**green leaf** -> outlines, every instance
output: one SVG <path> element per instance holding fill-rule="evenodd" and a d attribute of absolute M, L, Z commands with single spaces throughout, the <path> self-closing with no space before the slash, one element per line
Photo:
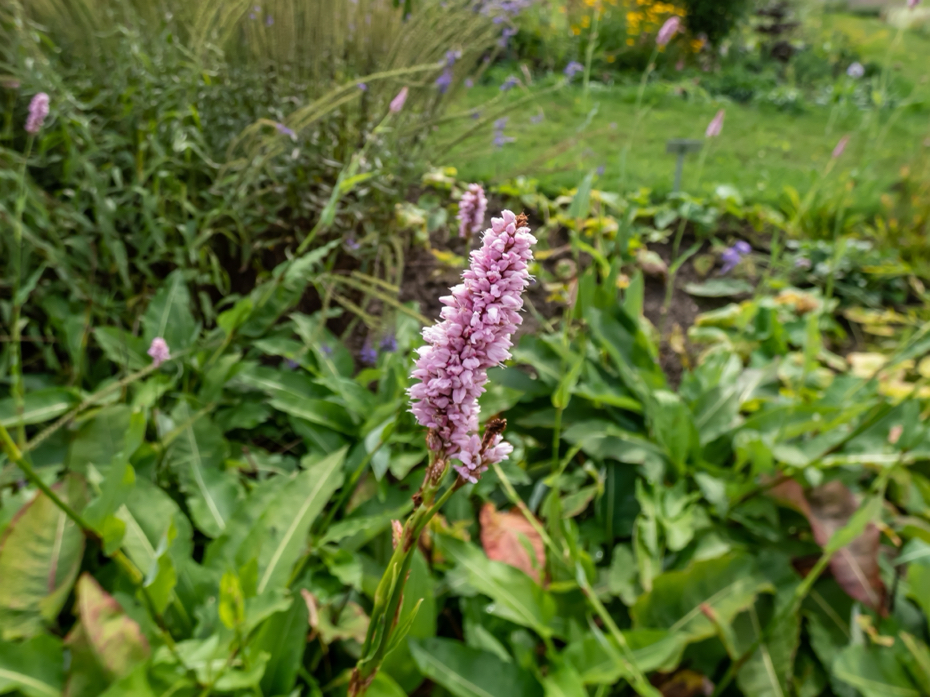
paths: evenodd
<path fill-rule="evenodd" d="M 64 660 L 62 643 L 58 638 L 47 635 L 39 635 L 23 643 L 10 643 L 0 642 L 0 694 L 19 691 L 26 697 L 60 697 L 64 679 Z"/>
<path fill-rule="evenodd" d="M 164 612 L 170 601 L 177 583 L 177 574 L 174 563 L 169 553 L 172 544 L 177 537 L 177 528 L 174 523 L 173 519 L 169 519 L 169 525 L 158 545 L 154 553 L 155 561 L 149 568 L 144 584 L 148 597 L 156 612 L 160 614 Z"/>
<path fill-rule="evenodd" d="M 527 672 L 515 664 L 502 662 L 496 655 L 468 647 L 456 641 L 447 639 L 432 638 L 421 640 L 410 640 L 411 650 L 421 672 L 457 697 L 499 697 L 504 694 L 510 697 L 542 697 L 543 691 L 538 682 Z"/>
<path fill-rule="evenodd" d="M 613 637 L 602 637 L 607 645 L 602 644 L 598 637 L 588 634 L 585 638 L 571 642 L 564 652 L 564 657 L 575 669 L 585 684 L 599 684 L 612 685 L 622 678 L 630 679 L 626 665 L 619 659 L 623 654 Z M 668 673 L 680 663 L 686 642 L 686 637 L 663 630 L 629 630 L 622 633 L 640 670 L 647 673 L 657 670 Z"/>
<path fill-rule="evenodd" d="M 833 665 L 833 672 L 841 680 L 853 686 L 865 697 L 920 697 L 921 693 L 915 686 L 891 650 L 874 647 L 867 648 L 860 645 L 852 644 L 842 651 Z"/>
<path fill-rule="evenodd" d="M 566 663 L 560 666 L 543 680 L 544 693 L 546 697 L 589 697 L 580 676 L 571 664 Z"/>
<path fill-rule="evenodd" d="M 193 420 L 188 406 L 182 401 L 172 414 L 176 424 L 188 424 L 168 448 L 167 463 L 177 473 L 187 497 L 188 506 L 196 526 L 209 537 L 216 537 L 226 529 L 228 519 L 233 513 L 241 494 L 241 490 L 236 475 L 224 469 L 227 445 L 219 429 L 204 414 Z"/>
<path fill-rule="evenodd" d="M 269 400 L 269 404 L 276 409 L 293 416 L 334 430 L 340 433 L 351 435 L 356 434 L 357 428 L 351 417 L 344 407 L 329 401 L 321 399 L 313 399 L 290 393 L 279 393 Z"/>
<path fill-rule="evenodd" d="M 228 571 L 223 574 L 220 583 L 218 609 L 220 619 L 227 629 L 233 629 L 240 626 L 245 621 L 245 602 L 241 585 L 238 577 L 234 572 Z"/>
<path fill-rule="evenodd" d="M 100 327 L 93 330 L 94 339 L 109 360 L 118 365 L 123 366 L 133 371 L 142 369 L 150 362 L 150 358 L 145 354 L 148 348 L 142 337 L 137 337 L 117 327 Z"/>
<path fill-rule="evenodd" d="M 192 303 L 189 291 L 183 277 L 183 271 L 179 269 L 170 273 L 165 282 L 152 299 L 142 318 L 144 340 L 146 348 L 154 338 L 161 337 L 166 341 L 172 354 L 188 348 L 194 342 L 197 325 L 191 311 Z"/>
<path fill-rule="evenodd" d="M 148 680 L 145 664 L 139 666 L 128 675 L 114 682 L 100 697 L 156 697 L 156 693 L 153 690 Z"/>
<path fill-rule="evenodd" d="M 83 514 L 84 518 L 101 536 L 105 543 L 104 550 L 107 555 L 112 555 L 120 546 L 125 530 L 125 522 L 114 516 L 119 507 L 123 505 L 135 484 L 135 472 L 131 465 L 127 464 L 114 464 L 110 467 L 102 487 L 100 496 L 89 504 Z"/>
<path fill-rule="evenodd" d="M 308 631 L 308 609 L 306 603 L 298 597 L 287 611 L 276 613 L 263 623 L 251 645 L 257 651 L 266 652 L 271 656 L 261 682 L 262 695 L 284 695 L 289 693 L 294 687 L 305 648 Z"/>
<path fill-rule="evenodd" d="M 65 642 L 72 652 L 67 691 L 68 697 L 100 694 L 102 687 L 130 674 L 135 667 L 145 662 L 150 652 L 149 646 L 137 623 L 128 616 L 120 605 L 88 574 L 84 572 L 76 586 L 76 612 L 79 621 L 70 632 Z"/>
<path fill-rule="evenodd" d="M 573 220 L 581 220 L 588 217 L 590 206 L 590 197 L 596 172 L 597 171 L 593 170 L 587 174 L 579 185 L 567 212 L 567 216 Z"/>
<path fill-rule="evenodd" d="M 789 678 L 794 672 L 794 656 L 798 645 L 800 630 L 800 614 L 794 613 L 779 623 L 768 637 L 740 668 L 737 677 L 737 684 L 744 694 L 756 697 L 784 697 L 790 694 L 788 687 Z M 738 636 L 746 639 L 745 646 L 741 646 L 742 651 L 746 651 L 752 643 L 762 638 L 764 626 L 754 605 L 739 617 L 734 627 Z"/>
<path fill-rule="evenodd" d="M 260 572 L 257 592 L 261 595 L 266 589 L 282 586 L 287 582 L 292 568 L 306 545 L 306 539 L 313 521 L 321 511 L 332 495 L 342 484 L 344 477 L 343 469 L 347 448 L 342 448 L 316 463 L 306 471 L 299 474 L 281 491 L 259 520 L 261 548 L 258 559 Z"/>
<path fill-rule="evenodd" d="M 228 336 L 244 323 L 248 318 L 253 308 L 253 303 L 251 297 L 246 297 L 241 299 L 230 309 L 220 314 L 217 319 L 217 324 L 224 332 Z"/>
<path fill-rule="evenodd" d="M 446 536 L 438 538 L 443 553 L 451 559 L 466 572 L 470 585 L 475 589 L 489 596 L 496 601 L 492 613 L 521 625 L 532 629 L 542 636 L 551 636 L 555 633 L 552 624 L 556 614 L 556 605 L 554 599 L 525 573 L 505 563 L 492 561 L 475 545 Z"/>
<path fill-rule="evenodd" d="M 127 435 L 130 431 L 133 415 L 132 410 L 127 405 L 119 404 L 103 408 L 91 419 L 83 425 L 71 443 L 68 454 L 68 467 L 72 470 L 86 475 L 90 464 L 103 473 L 107 473 L 113 457 L 126 449 Z"/>
<path fill-rule="evenodd" d="M 0 400 L 0 425 L 9 429 L 19 425 L 29 425 L 43 423 L 62 415 L 74 406 L 78 401 L 75 395 L 71 391 L 60 388 L 47 388 L 27 393 L 24 399 L 22 417 L 17 412 L 15 402 L 11 397 Z"/>
<path fill-rule="evenodd" d="M 366 697 L 407 697 L 407 693 L 383 670 L 378 672 L 366 693 Z"/>
<path fill-rule="evenodd" d="M 80 568 L 85 541 L 81 530 L 44 494 L 39 493 L 18 512 L 5 531 L 0 544 L 0 629 L 3 639 L 30 637 L 40 632 L 44 622 L 52 622 L 62 609 Z M 71 475 L 52 488 L 72 507 L 80 509 L 85 499 L 84 484 L 78 477 Z"/>
<path fill-rule="evenodd" d="M 745 294 L 753 292 L 753 286 L 746 281 L 741 279 L 727 278 L 717 278 L 698 283 L 687 283 L 684 288 L 688 294 L 699 297 L 727 297 Z"/>
<path fill-rule="evenodd" d="M 752 558 L 742 554 L 733 553 L 722 557 L 694 563 L 684 570 L 665 572 L 654 579 L 652 590 L 641 596 L 631 610 L 635 628 L 660 628 L 679 633 L 689 641 L 697 641 L 716 635 L 716 630 L 712 622 L 702 612 L 701 607 L 704 603 L 715 612 L 720 622 L 731 622 L 737 614 L 751 605 L 759 593 L 772 591 L 773 587 L 759 572 Z"/>
<path fill-rule="evenodd" d="M 687 460 L 700 441 L 690 411 L 677 394 L 664 390 L 656 390 L 652 394 L 647 407 L 647 412 L 656 440 L 664 449 L 672 463 L 680 473 L 684 471 Z"/>

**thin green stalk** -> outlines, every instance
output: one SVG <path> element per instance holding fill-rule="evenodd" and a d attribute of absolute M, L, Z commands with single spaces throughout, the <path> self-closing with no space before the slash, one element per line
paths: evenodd
<path fill-rule="evenodd" d="M 22 416 L 24 412 L 24 384 L 22 370 L 21 329 L 20 323 L 21 317 L 20 287 L 22 280 L 23 247 L 22 242 L 23 235 L 22 222 L 26 199 L 25 179 L 28 160 L 30 156 L 35 136 L 30 135 L 27 140 L 18 183 L 19 189 L 15 207 L 13 247 L 11 254 L 14 260 L 14 269 L 11 323 L 11 362 L 10 369 L 12 381 L 12 393 L 16 414 L 19 420 L 16 429 L 18 447 L 23 447 L 25 443 L 25 425 Z"/>
<path fill-rule="evenodd" d="M 593 56 L 598 38 L 598 32 L 600 13 L 597 7 L 593 8 L 594 19 L 593 20 L 586 53 L 583 80 L 583 95 L 586 105 L 589 92 L 590 75 Z"/>
<path fill-rule="evenodd" d="M 635 138 L 642 115 L 641 107 L 646 85 L 649 77 L 655 68 L 655 64 L 659 51 L 659 47 L 657 44 L 654 48 L 646 68 L 642 75 L 635 105 L 634 122 L 625 146 L 621 154 L 621 166 L 620 185 L 621 189 L 626 186 L 627 165 L 628 157 L 632 144 L 634 138 Z"/>

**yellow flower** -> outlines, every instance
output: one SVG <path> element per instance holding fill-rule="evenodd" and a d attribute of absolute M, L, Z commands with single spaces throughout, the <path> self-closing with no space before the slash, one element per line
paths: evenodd
<path fill-rule="evenodd" d="M 584 28 L 588 28 L 590 25 L 590 17 L 586 15 L 582 18 L 581 25 Z"/>

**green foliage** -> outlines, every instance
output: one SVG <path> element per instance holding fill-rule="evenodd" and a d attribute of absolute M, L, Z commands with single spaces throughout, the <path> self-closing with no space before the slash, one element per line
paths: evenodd
<path fill-rule="evenodd" d="M 682 0 L 686 10 L 685 21 L 690 32 L 696 35 L 704 35 L 712 45 L 717 46 L 731 32 L 748 8 L 748 0 Z"/>

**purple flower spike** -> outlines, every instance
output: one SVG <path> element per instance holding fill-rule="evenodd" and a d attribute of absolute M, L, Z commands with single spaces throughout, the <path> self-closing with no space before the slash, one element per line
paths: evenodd
<path fill-rule="evenodd" d="M 832 153 L 832 158 L 835 159 L 841 157 L 844 152 L 851 136 L 845 135 L 839 140 Z"/>
<path fill-rule="evenodd" d="M 43 92 L 35 94 L 30 103 L 28 115 L 25 126 L 25 130 L 31 135 L 35 135 L 40 131 L 49 112 L 49 95 Z"/>
<path fill-rule="evenodd" d="M 544 113 L 541 108 L 540 108 L 537 114 L 533 116 L 530 120 L 532 124 L 538 124 L 543 121 L 545 117 Z"/>
<path fill-rule="evenodd" d="M 728 248 L 720 255 L 723 262 L 723 266 L 720 273 L 724 275 L 728 273 L 739 264 L 742 259 L 752 251 L 751 246 L 747 242 L 740 240 L 732 246 Z"/>
<path fill-rule="evenodd" d="M 912 9 L 916 8 L 920 1 L 921 0 L 908 0 L 907 5 L 908 9 Z"/>
<path fill-rule="evenodd" d="M 265 25 L 266 27 L 270 27 L 274 24 L 274 20 L 272 16 L 270 15 L 266 17 Z"/>
<path fill-rule="evenodd" d="M 366 83 L 360 82 L 357 85 L 359 89 L 363 92 L 367 91 L 368 87 Z"/>
<path fill-rule="evenodd" d="M 584 71 L 584 66 L 580 62 L 576 61 L 571 61 L 566 67 L 563 72 L 563 73 L 570 82 L 576 74 Z"/>
<path fill-rule="evenodd" d="M 718 137 L 721 133 L 724 121 L 725 114 L 725 110 L 720 109 L 710 123 L 708 125 L 704 136 L 708 138 Z"/>
<path fill-rule="evenodd" d="M 464 81 L 465 88 L 472 88 L 474 85 L 474 80 L 470 77 Z"/>
<path fill-rule="evenodd" d="M 171 358 L 169 348 L 165 340 L 161 337 L 155 337 L 152 341 L 147 353 L 152 358 L 154 367 L 158 367 L 163 363 Z"/>
<path fill-rule="evenodd" d="M 389 107 L 390 113 L 397 113 L 401 111 L 404 105 L 408 95 L 409 89 L 405 85 L 390 103 Z"/>
<path fill-rule="evenodd" d="M 663 25 L 660 29 L 657 35 L 656 42 L 660 47 L 665 47 L 679 30 L 681 25 L 681 17 L 674 15 L 665 21 Z"/>
<path fill-rule="evenodd" d="M 505 92 L 508 91 L 519 84 L 519 80 L 513 76 L 509 76 L 500 87 L 500 90 Z"/>
<path fill-rule="evenodd" d="M 502 441 L 499 431 L 486 433 L 484 441 L 478 436 L 479 397 L 485 390 L 488 369 L 510 358 L 511 337 L 522 320 L 519 313 L 523 305 L 522 293 L 529 283 L 529 264 L 532 260 L 532 246 L 537 241 L 524 225 L 526 218 L 505 210 L 500 218 L 493 218 L 491 228 L 485 231 L 481 248 L 472 252 L 470 266 L 462 275 L 462 283 L 451 289 L 451 294 L 443 298 L 442 322 L 422 330 L 427 345 L 418 349 L 419 356 L 411 377 L 420 382 L 407 390 L 411 400 L 411 410 L 419 423 L 430 430 L 427 440 L 429 447 L 438 453 L 438 459 L 455 458 L 461 463 L 455 467 L 463 479 L 473 482 L 493 463 L 499 462 L 512 452 L 512 446 Z"/>
<path fill-rule="evenodd" d="M 453 79 L 453 73 L 450 68 L 446 68 L 440 76 L 436 79 L 435 84 L 440 94 L 445 94 L 452 83 Z"/>
<path fill-rule="evenodd" d="M 459 202 L 458 220 L 460 224 L 459 229 L 460 237 L 468 237 L 481 231 L 483 227 L 487 206 L 487 199 L 483 189 L 479 184 L 475 183 L 469 185 Z"/>
<path fill-rule="evenodd" d="M 379 346 L 380 350 L 387 352 L 397 352 L 397 342 L 396 337 L 393 333 L 389 333 L 384 336 L 381 340 Z"/>
<path fill-rule="evenodd" d="M 279 134 L 289 137 L 293 138 L 297 137 L 294 131 L 283 124 L 279 122 L 274 125 Z"/>
<path fill-rule="evenodd" d="M 359 358 L 363 364 L 371 366 L 376 365 L 378 354 L 377 350 L 373 348 L 369 341 L 366 341 L 359 354 Z"/>

